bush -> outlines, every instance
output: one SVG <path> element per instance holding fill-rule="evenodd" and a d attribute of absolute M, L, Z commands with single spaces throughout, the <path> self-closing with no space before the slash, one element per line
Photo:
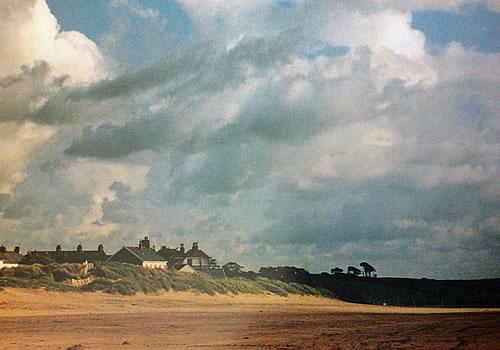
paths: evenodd
<path fill-rule="evenodd" d="M 58 288 L 58 283 L 54 281 L 51 275 L 45 272 L 42 265 L 35 264 L 33 265 L 21 265 L 16 268 L 8 268 L 0 270 L 0 286 L 5 287 L 35 288 L 45 288 L 49 287 L 54 288 Z M 61 290 L 67 290 L 64 285 L 61 284 Z"/>
<path fill-rule="evenodd" d="M 54 263 L 49 265 L 44 266 L 43 269 L 47 274 L 52 275 L 53 279 L 57 282 L 62 282 L 68 279 L 82 279 L 88 276 L 84 273 L 84 269 L 82 264 L 68 264 L 70 263 L 58 264 Z"/>
<path fill-rule="evenodd" d="M 52 263 L 53 261 L 49 256 L 47 253 L 43 253 L 34 251 L 35 252 L 29 252 L 21 259 L 20 264 L 26 265 L 39 264 L 46 265 Z"/>

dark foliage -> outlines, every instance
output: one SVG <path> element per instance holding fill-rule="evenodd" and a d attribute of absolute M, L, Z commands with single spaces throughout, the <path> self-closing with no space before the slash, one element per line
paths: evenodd
<path fill-rule="evenodd" d="M 35 252 L 29 252 L 24 256 L 20 262 L 20 264 L 26 265 L 39 264 L 45 265 L 50 264 L 54 262 L 49 256 L 48 254 L 34 251 Z"/>
<path fill-rule="evenodd" d="M 427 306 L 450 307 L 500 307 L 500 279 L 468 280 L 442 280 L 420 279 L 390 278 L 366 278 L 358 276 L 355 269 L 353 273 L 332 275 L 324 274 L 311 274 L 304 269 L 293 267 L 267 267 L 260 269 L 261 275 L 271 279 L 275 279 L 290 283 L 294 282 L 308 285 L 318 289 L 323 288 L 328 290 L 336 297 L 346 301 L 369 304 L 383 304 L 399 306 Z"/>

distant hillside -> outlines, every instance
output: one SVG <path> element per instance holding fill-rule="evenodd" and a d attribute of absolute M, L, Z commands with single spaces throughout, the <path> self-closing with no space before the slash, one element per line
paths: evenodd
<path fill-rule="evenodd" d="M 369 278 L 345 274 L 311 274 L 303 269 L 291 267 L 270 268 L 262 268 L 260 274 L 252 273 L 243 274 L 248 278 L 265 277 L 286 282 L 294 282 L 309 285 L 313 287 L 329 289 L 338 299 L 352 302 L 370 304 L 383 304 L 399 306 L 428 306 L 451 307 L 500 307 L 500 279 L 462 280 L 444 280 L 397 278 Z"/>
<path fill-rule="evenodd" d="M 260 277 L 253 280 L 242 278 L 231 278 L 225 279 L 215 278 L 203 273 L 182 273 L 157 269 L 149 269 L 129 264 L 119 263 L 100 264 L 88 272 L 81 264 L 22 265 L 16 268 L 0 269 L 0 287 L 42 288 L 65 291 L 75 290 L 90 291 L 100 291 L 130 295 L 140 292 L 151 293 L 162 291 L 193 291 L 212 295 L 216 293 L 225 294 L 231 293 L 235 294 L 242 293 L 270 293 L 283 296 L 290 294 L 312 295 L 332 297 L 332 293 L 325 289 L 314 288 L 296 283 L 289 283 Z M 93 283 L 80 287 L 75 287 L 64 284 L 70 279 L 80 279 L 92 277 Z"/>

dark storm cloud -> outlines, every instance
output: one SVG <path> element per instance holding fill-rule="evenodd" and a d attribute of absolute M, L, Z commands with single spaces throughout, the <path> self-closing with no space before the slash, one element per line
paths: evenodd
<path fill-rule="evenodd" d="M 383 241 L 407 236 L 416 237 L 427 235 L 427 228 L 418 231 L 414 227 L 397 228 L 394 223 L 401 219 L 417 222 L 435 223 L 440 221 L 445 222 L 454 222 L 468 216 L 488 218 L 491 213 L 491 204 L 483 201 L 477 185 L 443 185 L 430 188 L 419 188 L 403 176 L 374 179 L 358 184 L 338 187 L 334 185 L 323 187 L 320 196 L 314 194 L 314 203 L 309 200 L 303 190 L 290 188 L 275 197 L 270 207 L 270 216 L 281 219 L 261 233 L 256 240 L 262 242 L 290 244 L 312 244 L 318 249 L 328 249 L 331 245 L 362 240 L 371 241 Z"/>
<path fill-rule="evenodd" d="M 208 152 L 197 167 L 190 174 L 179 178 L 174 184 L 175 187 L 181 189 L 185 188 L 194 189 L 196 194 L 200 192 L 209 194 L 218 193 L 234 193 L 241 190 L 252 188 L 265 182 L 266 175 L 271 171 L 272 162 L 269 153 L 269 149 L 263 145 L 253 144 L 252 146 L 246 145 L 233 145 L 230 147 L 215 148 Z"/>
<path fill-rule="evenodd" d="M 304 97 L 299 96 L 296 101 L 290 101 L 289 91 L 304 77 L 284 78 L 266 83 L 256 92 L 248 93 L 246 102 L 242 104 L 239 112 L 234 121 L 215 131 L 207 131 L 205 124 L 197 122 L 197 126 L 188 133 L 181 131 L 186 114 L 193 113 L 181 104 L 189 104 L 189 99 L 198 98 L 210 99 L 218 90 L 233 85 L 238 86 L 245 81 L 245 71 L 242 67 L 257 69 L 254 78 L 263 76 L 273 68 L 273 64 L 283 63 L 288 54 L 282 51 L 275 51 L 269 42 L 261 40 L 249 40 L 241 43 L 213 63 L 215 71 L 211 70 L 198 72 L 197 80 L 191 80 L 172 90 L 166 86 L 167 95 L 178 100 L 179 108 L 174 105 L 169 115 L 162 114 L 130 121 L 122 125 L 104 124 L 94 129 L 86 128 L 79 140 L 75 140 L 66 151 L 67 155 L 108 159 L 121 158 L 133 153 L 145 150 L 160 151 L 167 149 L 175 149 L 188 153 L 198 152 L 215 147 L 252 143 L 254 139 L 260 139 L 266 143 L 278 143 L 301 144 L 332 125 L 372 118 L 375 112 L 371 106 L 381 100 L 381 96 L 373 92 L 373 84 L 361 78 L 368 73 L 368 67 L 360 61 L 370 52 L 361 52 L 361 58 L 355 61 L 353 67 L 354 71 L 351 76 L 326 81 L 320 76 L 310 76 L 311 85 L 306 87 L 308 95 Z M 260 56 L 271 55 L 266 63 Z M 208 114 L 207 118 L 215 117 Z"/>
<path fill-rule="evenodd" d="M 65 150 L 65 153 L 71 156 L 87 157 L 91 157 L 103 159 L 115 159 L 127 156 L 132 153 L 147 150 L 159 151 L 166 148 L 169 143 L 174 143 L 174 136 L 172 132 L 171 123 L 169 119 L 163 117 L 161 118 L 134 120 L 122 126 L 116 126 L 108 124 L 101 125 L 95 129 L 88 127 L 84 128 L 81 138 L 73 142 L 70 147 Z"/>
<path fill-rule="evenodd" d="M 270 69 L 288 61 L 297 44 L 300 36 L 294 32 L 284 32 L 277 36 L 265 39 L 261 38 L 245 38 L 233 48 L 227 49 L 211 41 L 203 42 L 176 50 L 169 56 L 150 67 L 139 71 L 125 74 L 115 79 L 101 81 L 88 87 L 69 89 L 64 90 L 53 96 L 38 109 L 29 115 L 29 119 L 43 124 L 61 124 L 89 120 L 96 120 L 110 117 L 105 115 L 101 116 L 95 113 L 105 113 L 107 103 L 115 107 L 121 103 L 126 105 L 130 103 L 127 99 L 140 95 L 147 94 L 149 90 L 161 86 L 164 95 L 189 98 L 198 94 L 210 94 L 230 86 L 239 86 L 246 78 L 248 68 L 254 68 L 256 76 L 263 75 Z M 100 106 L 101 111 L 96 110 L 96 103 Z"/>

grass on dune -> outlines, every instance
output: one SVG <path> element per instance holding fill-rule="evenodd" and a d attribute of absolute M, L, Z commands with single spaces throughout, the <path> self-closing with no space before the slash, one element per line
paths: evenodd
<path fill-rule="evenodd" d="M 109 263 L 105 264 L 99 264 L 86 275 L 80 264 L 21 265 L 17 268 L 0 270 L 0 287 L 43 288 L 54 290 L 64 290 L 101 291 L 126 295 L 132 295 L 139 292 L 148 293 L 154 293 L 165 290 L 180 291 L 191 291 L 213 295 L 217 294 L 264 293 L 269 293 L 282 296 L 286 296 L 290 294 L 309 295 L 332 297 L 329 291 L 315 288 L 295 283 L 288 283 L 259 277 L 254 280 L 235 277 L 225 279 L 215 278 L 203 273 L 181 273 L 174 271 L 166 271 L 158 269 L 148 269 L 134 265 L 119 263 Z M 96 277 L 95 281 L 88 285 L 78 288 L 68 286 L 60 282 L 72 278 L 78 279 L 92 276 Z"/>

